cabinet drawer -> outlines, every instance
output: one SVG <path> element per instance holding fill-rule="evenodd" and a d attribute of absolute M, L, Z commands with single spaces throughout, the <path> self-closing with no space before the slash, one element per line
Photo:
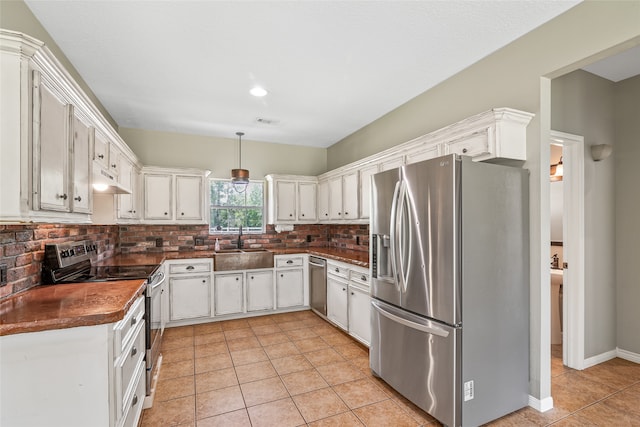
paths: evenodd
<path fill-rule="evenodd" d="M 114 352 L 114 357 L 118 357 L 124 347 L 128 345 L 132 338 L 137 326 L 144 322 L 144 312 L 145 308 L 144 299 L 144 294 L 136 301 L 126 314 L 124 318 L 115 325 L 114 330 L 114 345 L 115 343 Z"/>
<path fill-rule="evenodd" d="M 211 263 L 207 262 L 200 262 L 198 263 L 171 264 L 170 263 L 169 269 L 169 273 L 172 274 L 211 272 Z"/>
<path fill-rule="evenodd" d="M 362 286 L 369 287 L 370 282 L 369 279 L 369 272 L 367 271 L 365 272 L 357 270 L 350 270 L 349 275 L 349 279 L 350 281 Z"/>
<path fill-rule="evenodd" d="M 445 154 L 456 154 L 474 157 L 490 153 L 488 129 L 483 130 L 485 131 L 481 131 L 450 142 L 445 142 Z"/>
<path fill-rule="evenodd" d="M 145 368 L 145 363 L 140 363 L 133 379 L 135 386 L 123 402 L 124 414 L 124 423 L 120 425 L 123 427 L 137 427 L 142 410 L 146 391 Z"/>
<path fill-rule="evenodd" d="M 117 407 L 118 415 L 122 415 L 126 410 L 126 400 L 134 385 L 136 378 L 135 374 L 139 365 L 142 363 L 144 366 L 145 346 L 145 335 L 144 322 L 141 322 L 135 330 L 135 336 L 131 343 L 125 347 L 122 353 L 118 355 L 115 364 L 115 368 L 116 400 L 118 403 Z"/>
<path fill-rule="evenodd" d="M 294 257 L 275 257 L 275 264 L 276 268 L 293 267 L 299 267 L 303 266 L 304 261 L 303 257 L 298 256 Z"/>
<path fill-rule="evenodd" d="M 327 264 L 327 274 L 332 275 L 347 279 L 349 274 L 349 269 L 345 266 L 329 262 Z"/>

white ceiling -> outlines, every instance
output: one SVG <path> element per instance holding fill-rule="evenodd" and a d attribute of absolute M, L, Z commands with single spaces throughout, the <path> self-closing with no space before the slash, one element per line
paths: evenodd
<path fill-rule="evenodd" d="M 236 131 L 245 131 L 245 139 L 301 145 L 327 147 L 577 4 L 579 0 L 358 1 L 48 1 L 26 0 L 27 5 L 61 48 L 118 124 L 125 127 L 234 138 Z M 262 86 L 270 92 L 265 98 L 256 98 L 247 93 L 254 84 Z M 272 124 L 259 123 L 257 119 L 272 120 Z"/>

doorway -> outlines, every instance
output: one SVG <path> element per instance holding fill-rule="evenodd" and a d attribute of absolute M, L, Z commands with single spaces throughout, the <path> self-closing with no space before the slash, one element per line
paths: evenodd
<path fill-rule="evenodd" d="M 562 163 L 562 222 L 561 245 L 562 261 L 559 265 L 562 272 L 562 308 L 561 313 L 562 335 L 561 339 L 562 353 L 562 364 L 571 368 L 580 370 L 584 368 L 584 303 L 585 298 L 584 269 L 585 242 L 584 229 L 584 140 L 582 136 L 555 131 L 551 131 L 551 144 L 557 147 L 561 147 Z"/>

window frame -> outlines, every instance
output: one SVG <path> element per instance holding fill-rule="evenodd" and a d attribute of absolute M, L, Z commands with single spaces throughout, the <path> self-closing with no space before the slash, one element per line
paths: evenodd
<path fill-rule="evenodd" d="M 228 227 L 224 230 L 218 231 L 213 228 L 212 220 L 213 218 L 212 211 L 214 208 L 225 209 L 237 209 L 246 210 L 259 208 L 259 206 L 235 205 L 224 206 L 220 205 L 213 205 L 213 197 L 209 197 L 209 207 L 208 205 L 209 217 L 208 225 L 209 231 L 209 235 L 220 235 L 237 234 L 239 231 L 239 227 Z M 261 207 L 262 217 L 262 224 L 260 230 L 243 228 L 243 234 L 263 234 L 266 232 L 267 218 L 267 213 L 266 180 L 251 180 L 249 185 L 259 183 L 262 188 L 262 203 Z M 208 188 L 209 196 L 211 196 L 211 187 L 214 182 L 223 182 L 231 184 L 231 179 L 210 177 L 208 180 Z"/>

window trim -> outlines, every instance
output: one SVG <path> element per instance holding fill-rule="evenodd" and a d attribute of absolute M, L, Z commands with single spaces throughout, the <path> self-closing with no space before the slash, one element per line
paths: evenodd
<path fill-rule="evenodd" d="M 265 180 L 251 180 L 250 183 L 260 183 L 262 186 L 262 226 L 260 231 L 246 231 L 243 227 L 243 234 L 252 235 L 266 234 L 267 216 L 267 198 L 266 193 L 267 189 Z M 211 218 L 212 220 L 211 210 L 214 206 L 210 196 L 209 198 L 209 204 L 207 208 L 209 213 L 208 227 L 209 231 L 209 235 L 221 235 L 238 234 L 239 229 L 224 231 L 217 231 L 212 228 Z M 230 183 L 232 179 L 211 177 L 208 180 L 208 194 L 211 195 L 211 184 L 214 182 L 226 182 Z M 243 209 L 258 208 L 258 206 L 253 207 L 244 205 L 239 206 L 235 205 L 233 206 L 224 206 L 224 208 L 230 208 Z M 221 207 L 223 206 L 215 205 L 217 207 Z"/>

